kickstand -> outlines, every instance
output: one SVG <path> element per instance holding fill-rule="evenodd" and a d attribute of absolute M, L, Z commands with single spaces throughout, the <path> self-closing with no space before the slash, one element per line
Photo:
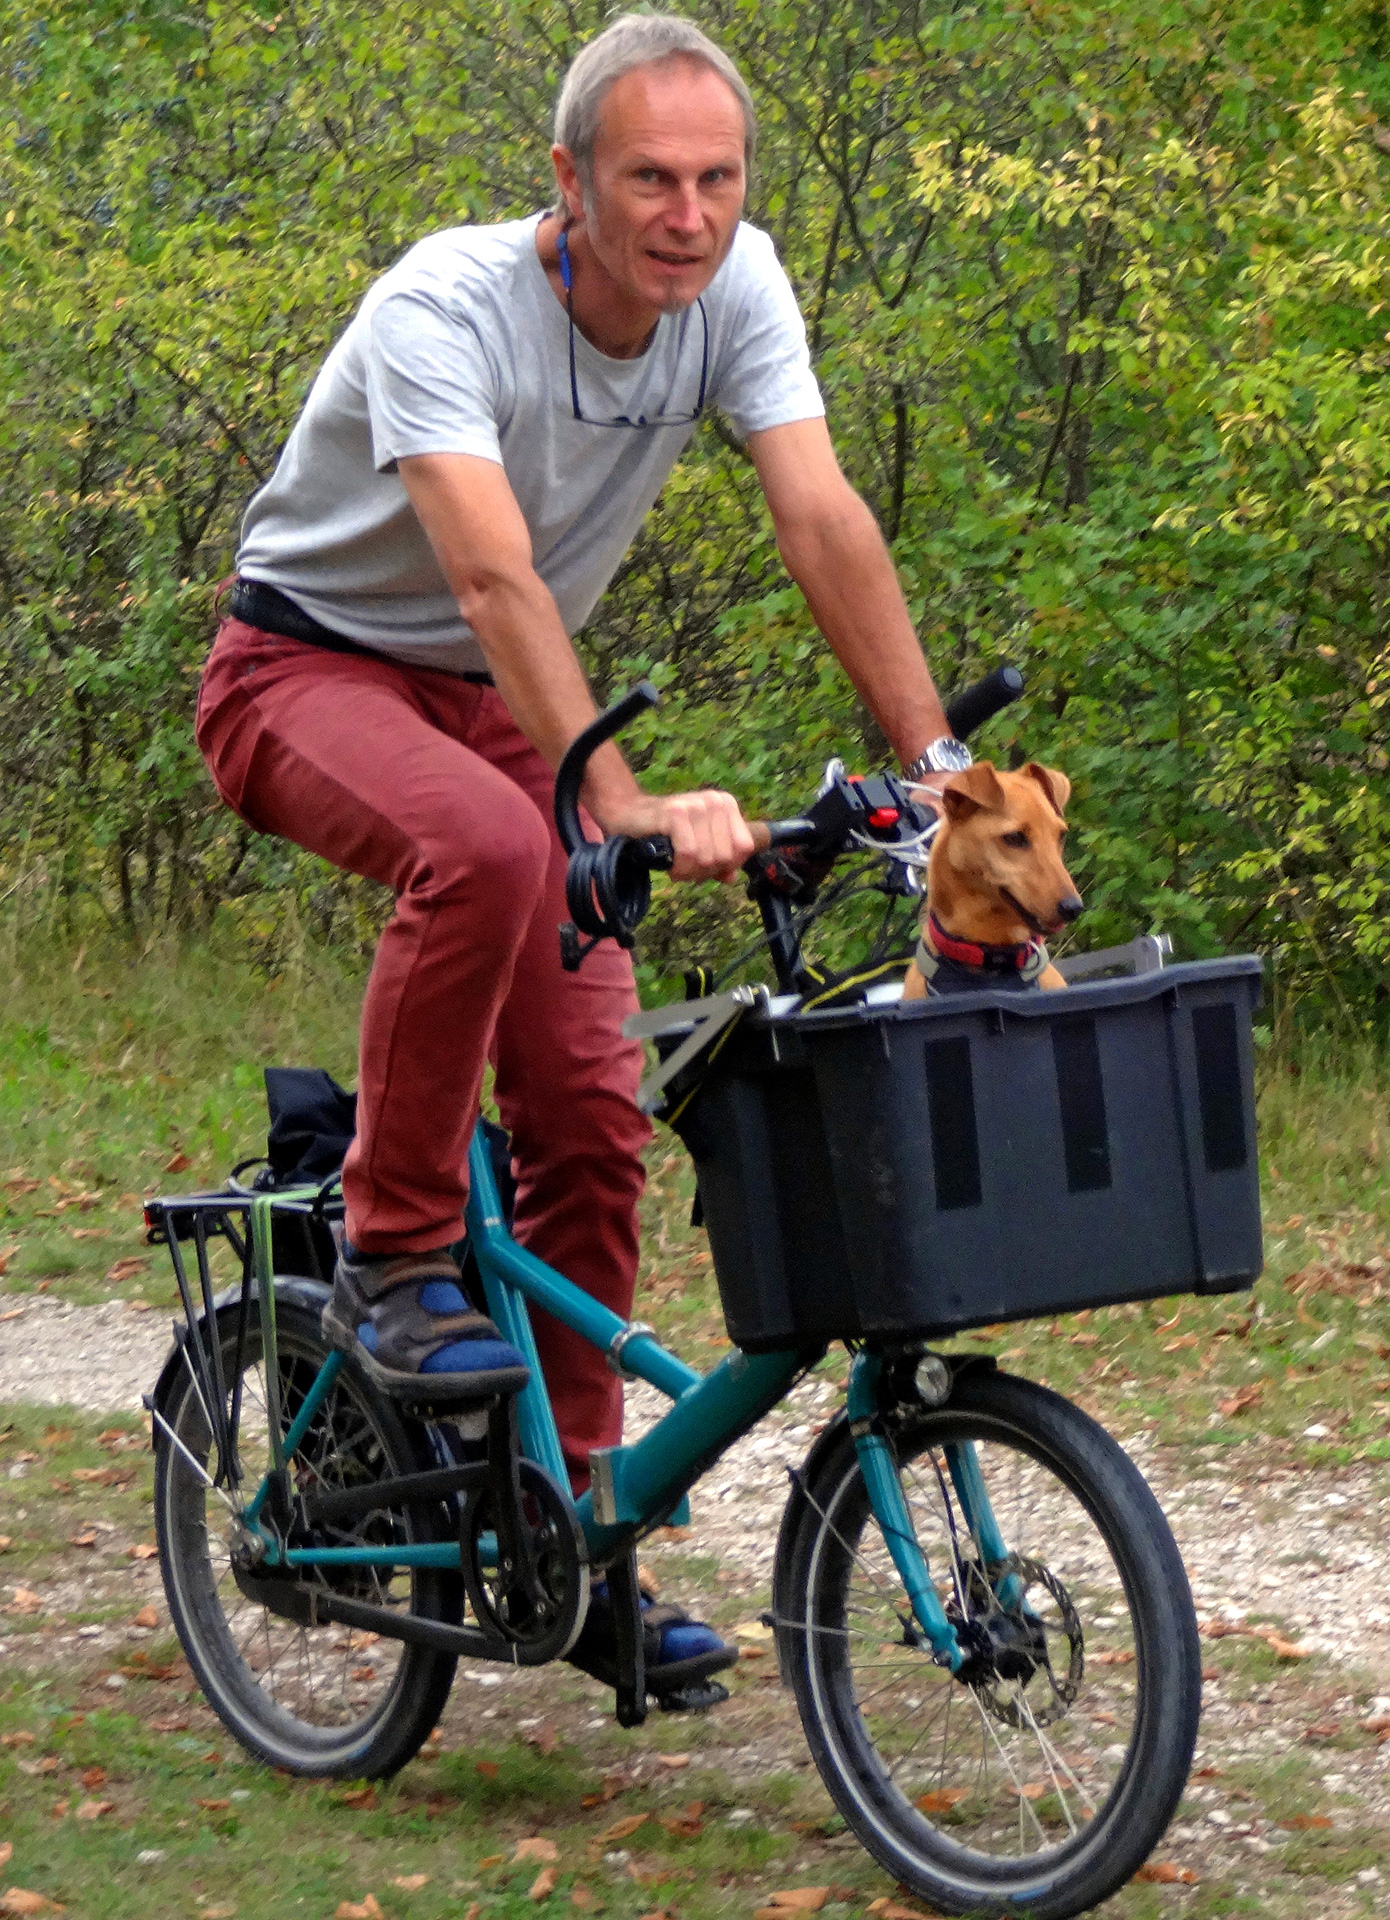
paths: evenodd
<path fill-rule="evenodd" d="M 608 1568 L 606 1575 L 615 1636 L 618 1677 L 616 1687 L 616 1718 L 620 1727 L 629 1728 L 643 1724 L 647 1716 L 644 1648 L 637 1566 L 635 1550 L 631 1550 Z"/>

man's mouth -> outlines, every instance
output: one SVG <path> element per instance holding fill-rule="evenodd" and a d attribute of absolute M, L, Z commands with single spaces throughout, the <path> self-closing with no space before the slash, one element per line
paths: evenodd
<path fill-rule="evenodd" d="M 664 265 L 678 268 L 701 265 L 701 256 L 656 249 L 648 249 L 648 256 Z"/>

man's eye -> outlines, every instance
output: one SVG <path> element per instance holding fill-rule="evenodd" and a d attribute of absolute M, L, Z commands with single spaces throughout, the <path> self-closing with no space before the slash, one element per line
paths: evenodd
<path fill-rule="evenodd" d="M 1003 834 L 1002 843 L 1006 846 L 1016 849 L 1027 849 L 1030 844 L 1029 836 L 1026 831 L 1017 831 Z"/>

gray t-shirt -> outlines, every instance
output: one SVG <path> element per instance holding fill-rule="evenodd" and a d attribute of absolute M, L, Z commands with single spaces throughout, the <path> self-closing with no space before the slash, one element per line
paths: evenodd
<path fill-rule="evenodd" d="M 422 240 L 375 284 L 324 364 L 271 478 L 248 505 L 237 571 L 277 587 L 325 625 L 401 661 L 462 673 L 485 667 L 483 652 L 457 607 L 396 470 L 400 457 L 426 453 L 473 454 L 502 464 L 530 532 L 534 562 L 571 636 L 585 624 L 694 429 L 690 424 L 629 429 L 587 422 L 693 411 L 699 392 L 704 327 L 698 307 L 661 319 L 645 354 L 634 360 L 609 359 L 575 331 L 576 374 L 583 424 L 573 418 L 566 317 L 535 251 L 536 217 L 445 231 Z M 824 414 L 795 298 L 767 234 L 741 223 L 729 253 L 702 299 L 708 319 L 707 404 L 718 404 L 740 435 Z"/>

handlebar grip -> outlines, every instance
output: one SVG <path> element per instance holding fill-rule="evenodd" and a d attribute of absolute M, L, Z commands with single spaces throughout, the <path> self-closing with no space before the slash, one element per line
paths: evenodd
<path fill-rule="evenodd" d="M 799 845 L 814 837 L 817 830 L 813 821 L 803 818 L 775 821 L 751 821 L 749 825 L 756 853 L 763 853 L 780 847 Z"/>
<path fill-rule="evenodd" d="M 962 741 L 1024 692 L 1023 674 L 1014 665 L 1003 665 L 955 696 L 944 709 L 953 734 Z"/>

